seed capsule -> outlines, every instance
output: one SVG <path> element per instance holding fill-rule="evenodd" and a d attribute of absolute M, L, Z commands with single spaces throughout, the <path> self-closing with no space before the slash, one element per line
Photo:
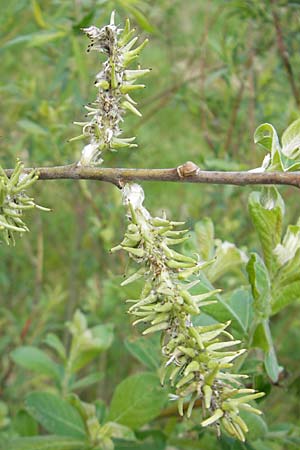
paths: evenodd
<path fill-rule="evenodd" d="M 210 408 L 212 395 L 212 390 L 210 386 L 206 384 L 207 385 L 204 385 L 202 389 L 203 389 L 205 403 L 205 407 L 208 409 Z"/>
<path fill-rule="evenodd" d="M 204 427 L 208 426 L 214 423 L 220 419 L 224 414 L 224 413 L 221 409 L 217 409 L 212 416 L 205 420 L 201 422 L 201 425 Z"/>
<path fill-rule="evenodd" d="M 169 323 L 167 322 L 162 322 L 162 323 L 155 325 L 152 326 L 145 330 L 144 330 L 142 334 L 144 335 L 152 333 L 159 331 L 165 330 L 169 327 Z"/>

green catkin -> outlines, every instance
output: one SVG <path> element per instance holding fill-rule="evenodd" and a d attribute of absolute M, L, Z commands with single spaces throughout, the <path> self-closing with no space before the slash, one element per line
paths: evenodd
<path fill-rule="evenodd" d="M 138 147 L 134 142 L 135 137 L 127 138 L 121 137 L 122 131 L 120 127 L 127 109 L 139 117 L 141 114 L 136 107 L 136 103 L 129 95 L 146 86 L 142 84 L 135 84 L 136 80 L 148 73 L 150 69 L 127 69 L 128 65 L 134 61 L 147 43 L 147 39 L 140 45 L 134 49 L 131 48 L 136 44 L 138 37 L 132 37 L 135 31 L 130 29 L 130 21 L 126 21 L 124 31 L 115 24 L 115 14 L 113 11 L 109 24 L 101 28 L 94 26 L 82 29 L 90 40 L 88 51 L 95 50 L 105 55 L 107 59 L 103 62 L 101 71 L 96 75 L 95 87 L 98 89 L 96 99 L 92 103 L 85 106 L 89 120 L 82 122 L 73 122 L 82 127 L 81 135 L 70 140 L 73 141 L 84 138 L 89 139 L 89 143 L 84 146 L 78 166 L 100 165 L 103 161 L 102 156 L 105 151 L 116 151 L 116 149 Z"/>
<path fill-rule="evenodd" d="M 23 220 L 23 213 L 30 209 L 37 208 L 46 211 L 50 210 L 35 204 L 34 199 L 28 196 L 25 191 L 28 188 L 38 179 L 38 173 L 34 170 L 27 174 L 23 174 L 24 165 L 19 161 L 17 161 L 15 168 L 9 178 L 0 165 L 0 235 L 1 237 L 7 245 L 15 245 L 15 238 L 16 234 L 21 235 L 29 230 Z"/>
<path fill-rule="evenodd" d="M 112 250 L 124 249 L 133 260 L 142 265 L 141 269 L 127 279 L 126 284 L 143 276 L 146 288 L 142 289 L 141 295 L 129 309 L 129 313 L 138 318 L 133 324 L 145 324 L 143 335 L 161 332 L 162 353 L 164 361 L 160 371 L 162 384 L 168 379 L 175 390 L 171 397 L 178 400 L 178 410 L 180 415 L 184 414 L 184 404 L 187 404 L 186 415 L 190 418 L 196 400 L 201 400 L 204 413 L 203 426 L 221 426 L 232 436 L 244 442 L 248 427 L 239 415 L 239 410 L 246 410 L 258 414 L 262 413 L 247 403 L 265 394 L 244 388 L 239 379 L 247 376 L 232 374 L 229 370 L 233 365 L 232 361 L 241 355 L 245 350 L 227 350 L 241 343 L 226 330 L 230 324 L 229 322 L 205 326 L 193 326 L 192 316 L 199 314 L 202 305 L 207 304 L 206 300 L 215 295 L 220 290 L 215 290 L 199 295 L 194 295 L 187 291 L 198 283 L 190 277 L 197 275 L 208 263 L 186 256 L 169 248 L 188 238 L 188 230 L 177 230 L 176 226 L 185 224 L 170 221 L 165 218 L 152 217 L 143 205 L 144 195 L 142 188 L 136 184 L 127 184 L 123 189 L 123 197 L 131 222 L 128 226 L 123 242 Z"/>

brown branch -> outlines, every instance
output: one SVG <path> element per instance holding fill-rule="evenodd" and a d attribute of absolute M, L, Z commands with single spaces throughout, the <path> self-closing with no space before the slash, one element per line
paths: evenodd
<path fill-rule="evenodd" d="M 300 93 L 296 83 L 291 63 L 290 62 L 288 51 L 284 41 L 282 29 L 279 16 L 276 10 L 276 6 L 277 0 L 271 0 L 273 21 L 276 32 L 277 45 L 279 53 L 288 76 L 289 81 L 296 103 L 299 108 L 300 106 Z"/>
<path fill-rule="evenodd" d="M 102 181 L 112 183 L 121 189 L 125 182 L 143 181 L 156 181 L 169 182 L 213 184 L 236 185 L 240 186 L 253 185 L 288 185 L 300 188 L 300 172 L 272 172 L 256 173 L 244 171 L 238 172 L 206 171 L 200 169 L 193 163 L 189 161 L 184 164 L 176 168 L 157 169 L 113 168 L 106 168 L 84 167 L 75 164 L 53 167 L 42 167 L 35 169 L 39 172 L 39 180 L 71 179 L 81 179 Z M 10 176 L 13 170 L 11 169 L 5 169 L 6 174 Z M 28 173 L 34 169 L 26 168 L 23 173 Z"/>

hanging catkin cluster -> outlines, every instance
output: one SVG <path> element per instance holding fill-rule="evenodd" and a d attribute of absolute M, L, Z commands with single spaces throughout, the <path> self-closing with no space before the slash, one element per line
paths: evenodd
<path fill-rule="evenodd" d="M 114 11 L 111 16 L 110 24 L 100 29 L 94 25 L 83 29 L 91 41 L 87 51 L 93 50 L 103 53 L 108 57 L 102 65 L 102 69 L 96 76 L 95 86 L 99 89 L 95 101 L 84 107 L 88 110 L 87 116 L 91 119 L 84 122 L 74 122 L 82 127 L 82 134 L 72 140 L 88 137 L 90 142 L 83 148 L 79 165 L 93 165 L 102 163 L 102 153 L 107 150 L 113 151 L 123 147 L 137 147 L 134 143 L 135 137 L 127 138 L 121 138 L 122 131 L 120 128 L 126 109 L 139 116 L 142 114 L 135 107 L 136 103 L 129 95 L 134 91 L 145 87 L 141 84 L 135 84 L 137 79 L 147 73 L 148 69 L 129 70 L 128 66 L 139 57 L 141 51 L 148 41 L 147 39 L 139 46 L 133 49 L 139 37 L 134 37 L 135 30 L 130 28 L 130 23 L 127 18 L 124 30 L 115 25 Z"/>
<path fill-rule="evenodd" d="M 12 174 L 9 178 L 0 165 L 0 233 L 7 244 L 15 244 L 14 232 L 21 234 L 29 230 L 23 220 L 23 212 L 36 207 L 36 208 L 47 211 L 50 210 L 35 204 L 34 199 L 28 196 L 25 191 L 29 187 L 38 179 L 37 171 L 33 170 L 28 174 L 21 173 L 25 166 L 19 161 L 18 161 Z"/>
<path fill-rule="evenodd" d="M 262 413 L 248 403 L 264 395 L 253 390 L 244 388 L 240 381 L 245 375 L 231 373 L 232 362 L 246 350 L 231 350 L 241 342 L 234 339 L 226 329 L 231 322 L 221 323 L 208 326 L 193 326 L 192 317 L 200 313 L 202 306 L 212 302 L 209 298 L 217 292 L 213 291 L 199 295 L 194 295 L 190 292 L 199 281 L 195 275 L 208 264 L 175 251 L 172 247 L 188 239 L 187 230 L 178 230 L 176 227 L 184 223 L 170 221 L 165 218 L 152 217 L 143 205 L 144 195 L 142 188 L 136 184 L 124 186 L 123 193 L 124 202 L 127 207 L 130 221 L 123 241 L 111 251 L 123 249 L 142 267 L 121 284 L 125 285 L 142 277 L 145 281 L 139 300 L 127 300 L 133 303 L 128 312 L 136 317 L 134 325 L 141 324 L 145 326 L 143 335 L 161 331 L 162 353 L 164 360 L 161 370 L 162 383 L 168 379 L 175 392 L 170 397 L 177 400 L 179 412 L 182 416 L 186 407 L 186 415 L 190 417 L 196 400 L 201 401 L 205 417 L 201 426 L 216 425 L 219 431 L 220 425 L 231 435 L 244 442 L 248 427 L 239 414 L 241 410 L 249 411 L 258 414 Z"/>

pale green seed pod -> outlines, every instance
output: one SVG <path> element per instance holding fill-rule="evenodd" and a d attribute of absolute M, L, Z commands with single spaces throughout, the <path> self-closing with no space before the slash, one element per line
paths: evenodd
<path fill-rule="evenodd" d="M 190 418 L 193 410 L 194 405 L 198 397 L 198 393 L 194 393 L 191 397 L 190 401 L 189 402 L 186 414 L 187 418 Z"/>
<path fill-rule="evenodd" d="M 176 385 L 176 388 L 179 389 L 187 383 L 188 383 L 192 380 L 194 379 L 194 373 L 190 373 L 187 375 L 183 376 L 180 380 Z"/>
<path fill-rule="evenodd" d="M 142 334 L 145 335 L 153 333 L 159 331 L 165 330 L 169 328 L 169 323 L 167 322 L 162 322 L 162 323 L 155 325 L 152 326 L 145 330 L 144 330 Z"/>
<path fill-rule="evenodd" d="M 210 408 L 211 404 L 212 394 L 213 392 L 210 386 L 206 384 L 207 385 L 204 385 L 202 389 L 204 394 L 205 407 L 208 409 Z"/>
<path fill-rule="evenodd" d="M 227 419 L 226 416 L 223 416 L 221 422 L 225 429 L 228 433 L 229 434 L 234 437 L 238 439 L 240 439 L 240 438 L 236 430 L 230 420 Z"/>
<path fill-rule="evenodd" d="M 193 360 L 193 361 L 189 363 L 187 367 L 186 367 L 184 371 L 184 375 L 188 375 L 191 372 L 195 372 L 199 371 L 200 367 L 199 363 L 197 361 Z"/>
<path fill-rule="evenodd" d="M 184 414 L 183 408 L 184 402 L 184 398 L 179 398 L 178 401 L 178 411 L 180 416 L 183 416 Z"/>
<path fill-rule="evenodd" d="M 211 425 L 218 421 L 222 416 L 223 418 L 224 413 L 221 409 L 217 409 L 212 416 L 205 420 L 201 422 L 201 425 L 204 427 Z"/>

